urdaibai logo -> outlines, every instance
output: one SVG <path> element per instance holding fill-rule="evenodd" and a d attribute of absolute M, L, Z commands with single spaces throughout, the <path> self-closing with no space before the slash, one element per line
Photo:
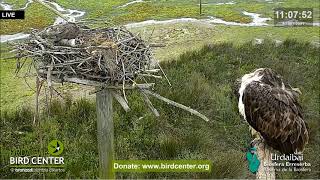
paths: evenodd
<path fill-rule="evenodd" d="M 64 146 L 62 142 L 58 140 L 52 140 L 48 145 L 48 150 L 49 154 L 53 155 L 54 156 L 60 155 L 63 151 L 64 150 Z"/>

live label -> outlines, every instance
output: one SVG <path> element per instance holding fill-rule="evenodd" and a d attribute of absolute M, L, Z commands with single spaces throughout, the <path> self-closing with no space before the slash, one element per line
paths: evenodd
<path fill-rule="evenodd" d="M 25 17 L 25 12 L 21 10 L 0 10 L 0 19 L 24 19 Z"/>

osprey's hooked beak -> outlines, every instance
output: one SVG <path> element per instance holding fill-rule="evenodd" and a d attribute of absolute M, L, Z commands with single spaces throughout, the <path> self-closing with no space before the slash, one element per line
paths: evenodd
<path fill-rule="evenodd" d="M 298 99 L 299 97 L 302 93 L 299 88 L 292 88 L 292 91 L 291 91 L 294 97 L 294 98 Z"/>
<path fill-rule="evenodd" d="M 299 88 L 292 88 L 292 90 L 300 95 L 302 94 L 302 93 Z"/>

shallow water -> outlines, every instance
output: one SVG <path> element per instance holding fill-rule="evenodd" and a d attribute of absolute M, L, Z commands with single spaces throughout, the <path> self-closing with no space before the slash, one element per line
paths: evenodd
<path fill-rule="evenodd" d="M 240 23 L 236 22 L 226 21 L 222 19 L 210 16 L 205 19 L 185 18 L 179 18 L 167 20 L 157 21 L 159 20 L 148 20 L 140 22 L 131 23 L 124 25 L 128 28 L 144 27 L 145 26 L 161 24 L 169 24 L 189 22 L 195 23 L 216 24 L 221 24 L 231 26 L 270 26 L 267 23 L 268 20 L 271 20 L 271 18 L 261 18 L 261 14 L 246 12 L 248 11 L 242 11 L 243 14 L 252 18 L 252 22 L 248 23 Z M 86 12 L 77 10 L 69 9 L 64 8 L 58 4 L 54 2 L 43 0 L 43 2 L 47 3 L 68 18 L 73 22 L 77 19 L 85 15 Z M 30 34 L 20 33 L 9 35 L 0 35 L 0 42 L 6 42 L 21 39 L 27 38 Z M 0 4 L 1 7 L 6 10 L 12 10 L 12 5 L 7 4 L 3 1 L 1 1 Z M 118 7 L 119 8 L 128 6 L 135 3 L 145 2 L 142 0 L 135 0 Z M 66 21 L 58 16 L 53 24 L 64 23 Z M 28 0 L 24 7 L 20 9 L 26 9 L 34 1 Z M 232 0 L 231 2 L 221 3 L 215 3 L 215 5 L 230 4 L 236 4 Z M 315 26 L 319 26 L 320 25 L 319 21 L 312 24 Z M 265 0 L 268 2 L 274 2 L 271 0 Z"/>
<path fill-rule="evenodd" d="M 70 19 L 69 20 L 72 22 L 75 22 L 76 18 L 82 17 L 85 13 L 84 11 L 74 10 L 70 9 L 66 9 L 61 6 L 58 4 L 54 2 L 48 1 L 44 1 L 44 2 L 49 4 L 55 8 L 55 9 L 61 13 L 66 17 Z M 58 24 L 63 23 L 66 21 L 60 17 L 57 17 L 54 23 L 54 24 Z"/>
<path fill-rule="evenodd" d="M 266 22 L 269 20 L 271 20 L 271 18 L 262 18 L 260 14 L 243 11 L 242 13 L 245 15 L 249 16 L 252 18 L 252 22 L 248 23 L 242 23 L 226 21 L 222 19 L 210 16 L 206 19 L 185 18 L 181 18 L 168 20 L 159 21 L 155 20 L 150 20 L 134 23 L 130 23 L 126 25 L 124 25 L 128 28 L 141 27 L 152 25 L 163 24 L 169 24 L 185 22 L 192 22 L 203 23 L 216 24 L 220 24 L 236 26 L 268 26 L 268 24 Z"/>
<path fill-rule="evenodd" d="M 260 14 L 243 11 L 242 13 L 245 15 L 249 16 L 252 18 L 252 22 L 248 23 L 242 23 L 225 21 L 222 19 L 213 17 L 209 17 L 206 19 L 185 18 L 181 18 L 168 20 L 156 21 L 158 20 L 148 20 L 140 22 L 134 23 L 130 23 L 126 25 L 124 25 L 128 28 L 144 27 L 145 26 L 161 24 L 170 24 L 188 22 L 200 23 L 215 24 L 221 24 L 235 26 L 268 26 L 267 21 L 272 19 L 270 18 L 262 18 Z M 62 7 L 58 4 L 54 2 L 44 1 L 44 2 L 48 3 L 57 10 L 67 17 L 70 18 L 70 21 L 75 21 L 75 19 L 80 17 L 84 15 L 85 13 L 86 12 L 76 10 L 66 9 Z M 16 40 L 21 39 L 28 37 L 28 34 L 20 33 L 16 33 L 18 34 L 8 35 L 1 35 L 0 38 L 0 42 L 4 42 Z M 65 20 L 59 17 L 58 16 L 53 24 L 57 24 L 65 22 Z M 27 7 L 32 1 L 33 0 L 29 0 L 26 6 L 24 7 Z"/>
<path fill-rule="evenodd" d="M 13 6 L 9 4 L 6 4 L 3 0 L 2 2 L 1 0 L 0 5 L 3 9 L 4 10 L 13 10 Z M 27 8 L 29 5 L 29 4 L 33 2 L 33 0 L 28 0 L 24 6 L 25 7 L 19 8 L 19 10 L 23 10 Z"/>
<path fill-rule="evenodd" d="M 144 0 L 135 0 L 133 1 L 132 1 L 118 7 L 119 8 L 123 8 L 133 4 L 138 3 L 144 2 Z"/>
<path fill-rule="evenodd" d="M 27 8 L 33 1 L 34 0 L 28 0 L 26 4 L 25 4 L 23 8 L 20 8 L 23 10 Z"/>
<path fill-rule="evenodd" d="M 1 43 L 6 42 L 17 40 L 21 39 L 25 39 L 25 38 L 29 37 L 29 34 L 21 33 L 15 33 L 17 34 L 7 35 L 0 35 L 0 41 Z"/>
<path fill-rule="evenodd" d="M 1 0 L 0 5 L 3 9 L 4 10 L 12 10 L 12 5 L 6 4 L 6 3 L 2 1 Z"/>

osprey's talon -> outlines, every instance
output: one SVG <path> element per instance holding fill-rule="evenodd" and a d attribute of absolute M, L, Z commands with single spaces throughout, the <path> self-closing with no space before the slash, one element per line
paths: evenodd
<path fill-rule="evenodd" d="M 256 138 L 250 142 L 250 147 L 252 148 L 256 145 L 258 145 L 263 142 L 263 140 L 259 138 Z"/>

